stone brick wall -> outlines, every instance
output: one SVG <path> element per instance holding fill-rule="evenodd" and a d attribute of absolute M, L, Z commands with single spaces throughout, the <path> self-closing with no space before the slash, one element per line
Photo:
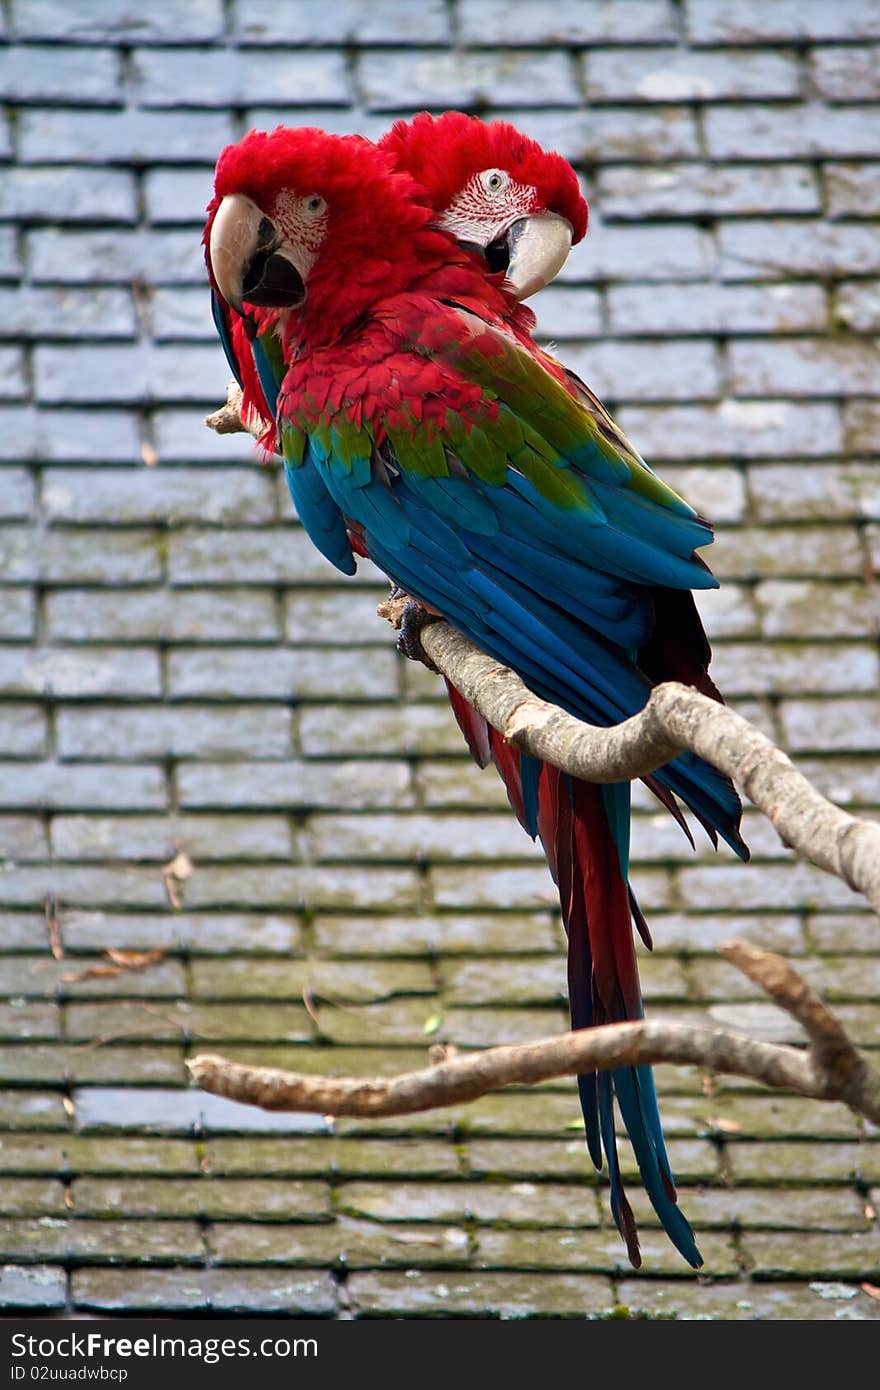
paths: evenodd
<path fill-rule="evenodd" d="M 650 461 L 718 524 L 711 560 L 724 585 L 703 603 L 720 686 L 842 804 L 877 814 L 880 741 L 875 564 L 880 553 L 880 353 L 880 12 L 872 0 L 422 0 L 269 1 L 265 0 L 8 0 L 0 69 L 0 581 L 0 1112 L 0 1302 L 28 1309 L 287 1311 L 333 1316 L 436 1312 L 597 1316 L 622 1305 L 650 1316 L 873 1317 L 880 1306 L 860 1285 L 880 1280 L 879 1142 L 845 1112 L 661 1067 L 659 1081 L 684 1208 L 699 1228 L 709 1281 L 697 1283 L 645 1217 L 645 1278 L 632 1276 L 578 1136 L 577 1100 L 568 1082 L 394 1124 L 327 1123 L 236 1110 L 185 1090 L 184 1056 L 203 1048 L 304 1068 L 386 1072 L 420 1064 L 431 1039 L 469 1046 L 526 1038 L 565 1026 L 565 970 L 552 886 L 540 856 L 514 823 L 493 776 L 471 768 L 434 678 L 400 661 L 374 610 L 383 585 L 375 572 L 344 582 L 310 548 L 275 472 L 256 464 L 247 441 L 211 436 L 201 418 L 222 399 L 228 374 L 210 322 L 198 236 L 218 148 L 253 124 L 308 123 L 378 134 L 397 113 L 459 105 L 509 117 L 577 163 L 592 204 L 591 233 L 538 306 L 543 332 L 602 395 Z M 639 796 L 633 878 L 658 942 L 642 973 L 651 1016 L 716 1019 L 780 1038 L 790 1026 L 712 953 L 734 933 L 790 953 L 867 1047 L 880 1047 L 880 939 L 875 918 L 839 883 L 791 859 L 762 820 L 746 815 L 754 866 L 697 847 Z M 106 949 L 163 952 L 149 969 L 107 974 Z M 194 871 L 177 884 L 162 870 L 181 848 Z"/>

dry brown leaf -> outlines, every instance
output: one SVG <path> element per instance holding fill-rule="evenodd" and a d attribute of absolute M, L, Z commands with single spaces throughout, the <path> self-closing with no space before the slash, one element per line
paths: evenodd
<path fill-rule="evenodd" d="M 164 953 L 160 950 L 153 950 L 145 952 L 125 952 L 110 948 L 104 952 L 103 961 L 108 962 L 96 964 L 78 972 L 65 974 L 62 978 L 65 982 L 74 983 L 88 979 L 113 977 L 123 973 L 142 971 L 164 959 Z"/>
<path fill-rule="evenodd" d="M 861 1290 L 869 1296 L 874 1299 L 880 1300 L 880 1287 L 864 1281 L 860 1286 Z"/>
<path fill-rule="evenodd" d="M 74 1202 L 72 1189 L 68 1188 L 65 1188 L 64 1193 L 64 1205 L 68 1210 L 72 1210 L 74 1206 Z"/>
<path fill-rule="evenodd" d="M 727 1133 L 734 1134 L 742 1132 L 742 1126 L 737 1122 L 720 1117 L 710 1117 L 707 1121 L 708 1126 L 722 1133 Z"/>
<path fill-rule="evenodd" d="M 186 882 L 192 875 L 194 871 L 194 865 L 185 850 L 178 849 L 173 858 L 162 866 L 162 873 L 166 891 L 170 904 L 176 911 L 182 907 L 182 896 L 179 890 L 182 884 Z"/>
<path fill-rule="evenodd" d="M 62 1097 L 62 1102 L 65 1112 L 69 1117 L 73 1117 L 75 1114 L 75 1105 L 72 1099 L 68 1096 Z"/>
<path fill-rule="evenodd" d="M 877 1213 L 875 1208 L 870 1202 L 866 1202 L 864 1208 L 864 1214 L 867 1220 L 872 1221 L 876 1219 Z"/>
<path fill-rule="evenodd" d="M 64 953 L 63 944 L 61 936 L 61 922 L 57 907 L 57 901 L 53 894 L 48 894 L 44 901 L 44 923 L 48 933 L 50 951 L 55 960 L 63 959 Z"/>
<path fill-rule="evenodd" d="M 143 441 L 140 447 L 140 452 L 143 463 L 148 467 L 156 467 L 159 461 L 159 457 L 157 451 L 153 445 L 147 441 Z"/>

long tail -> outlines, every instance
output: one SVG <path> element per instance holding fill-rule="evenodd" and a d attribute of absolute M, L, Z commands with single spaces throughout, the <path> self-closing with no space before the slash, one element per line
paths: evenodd
<path fill-rule="evenodd" d="M 521 753 L 495 732 L 448 681 L 451 705 L 474 758 L 482 767 L 493 761 L 504 781 L 512 807 L 529 835 L 539 835 L 560 894 L 562 917 L 568 940 L 568 986 L 573 1029 L 644 1017 L 633 938 L 633 919 L 644 937 L 648 931 L 628 884 L 629 850 L 629 783 L 595 787 Z M 635 1220 L 622 1183 L 615 1135 L 613 1102 L 615 1095 L 647 1193 L 673 1244 L 695 1269 L 703 1264 L 690 1227 L 676 1203 L 675 1186 L 664 1141 L 651 1067 L 646 1066 L 579 1075 L 578 1086 L 588 1150 L 597 1168 L 607 1159 L 612 1213 L 634 1267 L 641 1263 Z"/>

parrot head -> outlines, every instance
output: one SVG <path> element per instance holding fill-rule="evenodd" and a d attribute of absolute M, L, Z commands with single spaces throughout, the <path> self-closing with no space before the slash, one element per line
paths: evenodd
<path fill-rule="evenodd" d="M 407 173 L 396 170 L 391 155 L 360 136 L 334 136 L 314 127 L 279 127 L 270 132 L 253 131 L 222 152 L 216 167 L 214 196 L 209 206 L 204 238 L 209 277 L 222 298 L 240 316 L 260 327 L 296 315 L 297 335 L 303 341 L 321 336 L 328 341 L 374 302 L 378 294 L 404 287 L 417 266 L 454 258 L 448 239 L 428 226 L 433 215 L 425 194 Z"/>
<path fill-rule="evenodd" d="M 396 167 L 409 172 L 425 191 L 435 212 L 435 223 L 460 244 L 479 250 L 493 271 L 504 271 L 519 301 L 529 297 L 553 279 L 564 264 L 572 245 L 582 239 L 587 230 L 588 208 L 572 166 L 557 153 L 548 152 L 505 120 L 486 122 L 454 110 L 435 117 L 424 111 L 410 121 L 396 121 L 379 146 L 393 155 Z"/>

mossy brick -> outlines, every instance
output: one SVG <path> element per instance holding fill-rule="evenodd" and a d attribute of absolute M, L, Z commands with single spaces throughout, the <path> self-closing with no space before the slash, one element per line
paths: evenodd
<path fill-rule="evenodd" d="M 387 625 L 376 616 L 376 608 L 387 592 L 384 587 L 376 590 L 360 588 L 355 591 L 323 587 L 319 589 L 295 589 L 284 596 L 284 632 L 289 643 L 323 643 L 350 646 L 387 645 L 391 635 Z"/>
<path fill-rule="evenodd" d="M 852 1292 L 858 1303 L 856 1307 L 842 1294 L 843 1302 L 823 1297 L 819 1291 L 802 1283 L 780 1282 L 759 1284 L 744 1280 L 717 1282 L 700 1281 L 692 1284 L 659 1280 L 631 1278 L 616 1285 L 619 1306 L 628 1310 L 632 1317 L 667 1318 L 682 1320 L 780 1320 L 809 1321 L 834 1319 L 842 1316 L 868 1319 L 880 1316 L 870 1307 L 872 1300 L 855 1288 Z"/>
<path fill-rule="evenodd" d="M 338 1312 L 338 1298 L 334 1282 L 328 1272 L 285 1273 L 277 1270 L 243 1269 L 212 1269 L 206 1278 L 211 1311 L 229 1314 L 252 1312 L 272 1312 L 305 1317 L 332 1317 Z"/>
<path fill-rule="evenodd" d="M 836 583 L 770 579 L 760 582 L 755 591 L 755 599 L 762 616 L 762 630 L 767 637 L 822 637 L 831 633 L 839 637 L 866 636 L 876 622 L 876 612 L 873 595 L 862 584 L 842 582 Z"/>
<path fill-rule="evenodd" d="M 559 947 L 553 922 L 548 913 L 434 914 L 422 917 L 365 917 L 317 915 L 311 927 L 317 950 L 349 956 L 438 955 L 476 955 L 556 953 Z"/>
<path fill-rule="evenodd" d="M 48 531 L 43 537 L 38 551 L 30 544 L 26 557 L 34 567 L 20 577 L 40 579 L 49 586 L 73 583 L 114 585 L 141 584 L 159 580 L 161 576 L 161 560 L 157 536 L 154 531 L 144 528 L 115 532 L 100 528 L 71 528 L 62 526 Z M 0 538 L 0 553 L 4 543 Z"/>
<path fill-rule="evenodd" d="M 286 524 L 258 529 L 238 529 L 233 533 L 206 527 L 189 527 L 171 535 L 168 541 L 168 577 L 172 585 L 255 584 L 338 584 L 338 574 L 317 550 L 301 526 Z M 205 309 L 203 297 L 199 291 L 199 304 Z M 176 292 L 168 291 L 169 296 L 175 297 Z M 286 507 L 281 516 L 287 517 Z"/>
<path fill-rule="evenodd" d="M 109 967 L 106 957 L 94 959 L 79 959 L 62 972 L 61 987 L 64 997 L 70 999 L 95 998 L 99 999 L 126 998 L 177 999 L 186 994 L 186 982 L 183 966 L 179 961 L 167 960 L 157 961 L 140 970 L 123 970 L 117 974 L 100 974 Z"/>
<path fill-rule="evenodd" d="M 309 1075 L 370 1077 L 389 1076 L 426 1067 L 429 1061 L 428 1046 L 408 1048 L 392 1045 L 387 1047 L 359 1046 L 342 1047 L 319 1040 L 314 1043 L 282 1045 L 243 1043 L 224 1043 L 224 1057 L 247 1065 L 276 1067 Z M 190 1052 L 194 1054 L 204 1050 L 201 1043 L 191 1045 Z"/>
<path fill-rule="evenodd" d="M 876 652 L 864 644 L 838 642 L 821 644 L 802 641 L 766 643 L 725 643 L 716 645 L 712 668 L 713 677 L 729 696 L 748 693 L 768 696 L 829 695 L 874 691 L 878 682 L 878 665 Z"/>
<path fill-rule="evenodd" d="M 68 1048 L 62 1044 L 23 1042 L 15 1041 L 0 1046 L 0 1082 L 18 1085 L 31 1083 L 43 1086 L 48 1084 L 65 1082 L 68 1074 Z"/>
<path fill-rule="evenodd" d="M 422 758 L 445 754 L 460 755 L 463 746 L 461 735 L 448 709 L 440 704 L 384 705 L 376 703 L 369 708 L 352 710 L 351 706 L 329 704 L 303 709 L 299 719 L 300 743 L 307 756 L 371 755 L 416 755 Z"/>
<path fill-rule="evenodd" d="M 109 1043 L 91 1047 L 88 1043 L 65 1048 L 65 1078 L 75 1085 L 123 1085 L 176 1086 L 185 1084 L 189 1079 L 184 1063 L 184 1048 L 182 1042 L 176 1046 L 152 1044 L 146 1047 L 135 1042 L 127 1044 L 123 1041 L 114 1045 Z"/>
<path fill-rule="evenodd" d="M 20 1308 L 32 1310 L 64 1308 L 67 1298 L 67 1278 L 65 1270 L 61 1266 L 41 1265 L 26 1267 L 14 1265 L 0 1266 L 0 1305 L 9 1310 Z"/>
<path fill-rule="evenodd" d="M 798 769 L 826 796 L 844 806 L 876 806 L 878 802 L 877 780 L 873 769 L 866 758 L 833 754 L 828 757 L 817 755 L 810 756 L 798 755 L 797 762 Z M 851 902 L 847 905 L 851 914 L 855 903 Z"/>
<path fill-rule="evenodd" d="M 62 1143 L 64 1170 L 72 1176 L 90 1173 L 112 1174 L 165 1175 L 173 1176 L 196 1175 L 200 1172 L 198 1146 L 191 1140 L 152 1136 L 147 1138 L 108 1134 L 93 1138 L 82 1134 L 67 1136 Z"/>
<path fill-rule="evenodd" d="M 0 1213 L 5 1216 L 18 1217 L 63 1216 L 67 1215 L 65 1204 L 65 1187 L 57 1180 L 33 1178 L 6 1178 L 0 1188 Z"/>
<path fill-rule="evenodd" d="M 30 1131 L 66 1129 L 69 1124 L 61 1093 L 45 1090 L 14 1089 L 0 1091 L 0 1130 L 25 1130 Z"/>
<path fill-rule="evenodd" d="M 411 1183 L 397 1182 L 345 1183 L 336 1191 L 339 1209 L 349 1215 L 387 1222 L 420 1222 L 458 1225 L 471 1222 L 529 1227 L 592 1227 L 598 1224 L 598 1213 L 593 1192 L 575 1191 L 572 1186 L 544 1183 Z"/>
<path fill-rule="evenodd" d="M 630 1273 L 625 1247 L 617 1231 L 528 1231 L 496 1230 L 480 1227 L 476 1233 L 475 1266 L 480 1269 L 552 1269 L 621 1274 Z M 691 1270 L 663 1233 L 646 1230 L 639 1234 L 644 1265 L 655 1275 L 693 1276 Z M 700 1239 L 699 1244 L 704 1261 L 704 1272 L 708 1275 L 721 1276 L 737 1273 L 738 1266 L 731 1237 L 707 1231 Z"/>
<path fill-rule="evenodd" d="M 832 1183 L 850 1185 L 854 1182 L 861 1184 L 880 1181 L 880 1145 L 864 1139 L 860 1142 L 838 1141 L 818 1144 L 808 1140 L 757 1141 L 726 1146 L 725 1160 L 736 1182 L 778 1184 Z"/>
<path fill-rule="evenodd" d="M 159 768 L 149 764 L 131 764 L 113 767 L 96 764 L 70 765 L 48 760 L 41 762 L 15 764 L 15 783 L 10 782 L 11 766 L 0 764 L 0 804 L 16 809 L 41 805 L 46 809 L 107 809 L 126 801 L 135 809 L 162 809 L 166 800 L 164 782 Z M 23 873 L 22 881 L 3 886 L 2 896 L 5 901 L 21 902 L 25 891 L 40 893 L 38 885 L 41 876 L 46 878 L 47 870 L 37 869 Z M 59 871 L 56 891 L 61 895 L 65 881 L 72 886 L 77 880 L 77 870 Z M 95 883 L 99 881 L 99 871 L 95 872 Z M 53 891 L 51 885 L 42 891 Z"/>
<path fill-rule="evenodd" d="M 220 1137 L 208 1135 L 202 1147 L 202 1172 L 219 1178 L 236 1177 L 268 1177 L 275 1178 L 326 1177 L 332 1170 L 335 1140 L 309 1135 L 291 1135 L 282 1140 L 270 1136 Z M 389 1152 L 396 1146 L 390 1145 Z"/>
<path fill-rule="evenodd" d="M 226 958 L 218 961 L 204 960 L 194 962 L 191 968 L 192 994 L 206 998 L 301 999 L 306 992 L 312 999 L 337 1000 L 355 1003 L 388 999 L 398 995 L 434 994 L 435 988 L 427 963 L 399 961 L 351 962 L 314 959 L 287 962 Z"/>
<path fill-rule="evenodd" d="M 849 952 L 870 953 L 876 946 L 876 925 L 870 913 L 851 913 L 829 914 L 815 913 L 807 918 L 808 940 L 817 952 Z"/>
<path fill-rule="evenodd" d="M 432 867 L 429 876 L 430 887 L 436 906 L 443 908 L 478 909 L 482 908 L 515 909 L 529 906 L 537 908 L 555 906 L 556 890 L 545 866 L 521 867 L 514 865 L 494 865 L 484 868 L 471 868 L 460 866 L 454 868 Z"/>
<path fill-rule="evenodd" d="M 231 1314 L 238 1312 L 272 1312 L 306 1316 L 330 1316 L 336 1311 L 336 1298 L 333 1284 L 328 1274 L 294 1275 L 248 1268 L 223 1270 L 174 1269 L 132 1270 L 122 1282 L 117 1271 L 98 1269 L 81 1269 L 74 1272 L 71 1282 L 73 1302 L 76 1307 L 120 1311 L 208 1310 Z"/>
<path fill-rule="evenodd" d="M 490 1004 L 507 1005 L 556 1003 L 567 1000 L 567 984 L 564 961 L 560 955 L 498 962 L 494 971 L 488 972 L 483 961 L 446 958 L 439 969 L 444 999 L 448 1005 Z"/>
<path fill-rule="evenodd" d="M 250 1263 L 316 1266 L 379 1267 L 386 1265 L 460 1265 L 467 1262 L 468 1241 L 464 1231 L 449 1228 L 436 1230 L 422 1227 L 387 1228 L 375 1223 L 343 1218 L 334 1222 L 311 1226 L 229 1222 L 215 1223 L 210 1228 L 207 1237 L 212 1259 L 218 1265 Z"/>
<path fill-rule="evenodd" d="M 249 761 L 203 762 L 183 765 L 177 770 L 181 802 L 184 806 L 201 807 L 228 806 L 234 809 L 267 809 L 317 807 L 384 808 L 410 805 L 412 801 L 410 769 L 403 761 L 314 761 L 275 759 L 271 778 L 267 778 L 265 763 Z"/>
<path fill-rule="evenodd" d="M 794 908 L 833 909 L 850 907 L 851 891 L 846 886 L 805 863 L 763 864 L 759 871 L 750 871 L 741 866 L 685 867 L 679 871 L 678 882 L 682 905 L 689 909 L 706 910 L 712 902 L 723 901 L 735 910 L 741 911 L 754 908 L 790 911 Z"/>
<path fill-rule="evenodd" d="M 60 1037 L 60 1012 L 57 1005 L 26 1000 L 18 998 L 0 1004 L 0 1038 L 7 1039 L 17 1042 L 25 1039 L 40 1040 L 52 1040 Z"/>
<path fill-rule="evenodd" d="M 569 1127 L 580 1121 L 576 1089 L 573 1085 L 568 1091 L 558 1092 L 526 1090 L 520 1092 L 508 1089 L 503 1092 L 484 1096 L 466 1106 L 450 1107 L 447 1112 L 459 1135 L 464 1139 L 485 1134 L 509 1135 L 560 1136 L 571 1132 Z"/>
<path fill-rule="evenodd" d="M 201 915 L 183 912 L 165 915 L 124 915 L 87 911 L 66 912 L 62 928 L 66 945 L 74 951 L 104 949 L 109 943 L 121 949 L 164 949 L 172 951 L 185 951 L 194 955 L 266 954 L 287 956 L 296 952 L 301 946 L 301 925 L 294 915 L 214 912 Z"/>
<path fill-rule="evenodd" d="M 181 1264 L 200 1263 L 204 1258 L 204 1242 L 198 1225 L 194 1222 L 152 1219 L 148 1221 L 126 1220 L 76 1220 L 70 1223 L 68 1256 L 76 1262 L 129 1264 L 177 1263 Z"/>
<path fill-rule="evenodd" d="M 438 1004 L 432 996 L 419 998 L 399 998 L 389 1002 L 380 1002 L 365 1006 L 349 1005 L 335 1007 L 326 1003 L 319 1003 L 316 1009 L 317 1024 L 320 1034 L 331 1041 L 350 1045 L 361 1043 L 375 1045 L 380 1042 L 390 1045 L 397 1043 L 413 1046 L 440 1039 L 446 1034 L 437 1026 Z"/>
<path fill-rule="evenodd" d="M 833 217 L 876 217 L 880 212 L 880 164 L 872 162 L 849 161 L 845 163 L 825 163 L 824 168 L 824 180 L 829 214 Z"/>
<path fill-rule="evenodd" d="M 880 514 L 880 498 L 875 471 L 872 465 L 856 461 L 842 464 L 815 464 L 808 467 L 783 464 L 752 465 L 748 471 L 748 490 L 753 509 L 760 519 L 770 521 L 823 519 L 827 521 L 846 519 L 864 520 Z"/>
<path fill-rule="evenodd" d="M 762 1092 L 754 1095 L 728 1094 L 713 1099 L 697 1098 L 677 1101 L 679 1113 L 687 1112 L 693 1116 L 698 1133 L 732 1144 L 748 1139 L 823 1138 L 837 1139 L 858 1138 L 860 1133 L 859 1121 L 844 1104 L 827 1104 L 820 1106 L 808 1098 Z"/>
<path fill-rule="evenodd" d="M 556 1007 L 538 1008 L 524 1006 L 518 1009 L 502 1008 L 455 1007 L 443 1010 L 437 1030 L 438 1040 L 451 1042 L 464 1047 L 486 1047 L 500 1044 L 529 1042 L 545 1036 L 556 1035 L 566 1030 L 569 1025 L 567 1008 L 560 1006 Z"/>
<path fill-rule="evenodd" d="M 40 818 L 34 815 L 0 815 L 0 857 L 11 862 L 43 859 L 48 857 L 48 841 L 45 826 Z"/>
<path fill-rule="evenodd" d="M 747 526 L 737 531 L 721 530 L 716 536 L 711 553 L 713 571 L 722 579 L 803 578 L 814 579 L 818 575 L 828 578 L 862 576 L 856 527 L 826 523 L 821 525 Z"/>
<path fill-rule="evenodd" d="M 68 1005 L 65 1012 L 67 1035 L 72 1040 L 92 1041 L 101 1037 L 122 1034 L 128 1037 L 164 1041 L 173 1040 L 276 1039 L 282 1041 L 310 1040 L 313 1032 L 308 1014 L 303 1005 L 277 1005 L 261 1008 L 258 1012 L 245 1004 L 194 1004 L 176 1001 L 164 1003 L 160 1011 L 140 1001 L 108 1000 L 98 1003 L 75 1003 Z"/>
<path fill-rule="evenodd" d="M 62 1172 L 65 1166 L 68 1139 L 61 1135 L 40 1133 L 5 1132 L 0 1137 L 0 1172 L 30 1177 L 36 1174 L 57 1174 Z"/>
<path fill-rule="evenodd" d="M 119 1180 L 86 1176 L 77 1179 L 72 1188 L 73 1209 L 77 1216 L 108 1218 L 124 1212 L 128 1217 L 149 1218 L 200 1218 L 221 1219 L 243 1217 L 281 1221 L 319 1221 L 330 1217 L 330 1189 L 326 1184 L 294 1181 L 165 1178 L 155 1179 Z"/>
<path fill-rule="evenodd" d="M 745 1232 L 742 1238 L 742 1248 L 753 1278 L 760 1279 L 780 1276 L 845 1279 L 875 1281 L 880 1271 L 880 1232 L 873 1228 L 869 1231 L 849 1232 L 844 1235 L 807 1231 L 800 1232 L 796 1240 L 782 1234 Z"/>
<path fill-rule="evenodd" d="M 61 859 L 152 859 L 164 863 L 174 858 L 175 846 L 182 845 L 194 862 L 230 859 L 289 859 L 293 857 L 293 839 L 287 819 L 280 815 L 183 815 L 170 816 L 60 815 L 53 817 L 51 831 L 54 852 Z"/>
<path fill-rule="evenodd" d="M 734 1189 L 724 1184 L 700 1189 L 678 1188 L 678 1203 L 695 1229 L 727 1228 L 744 1231 L 773 1229 L 799 1233 L 803 1231 L 864 1231 L 871 1224 L 864 1211 L 865 1199 L 854 1189 L 826 1187 L 802 1188 L 771 1187 Z M 633 1188 L 628 1194 L 638 1225 L 659 1225 L 659 1220 L 643 1190 Z"/>
<path fill-rule="evenodd" d="M 441 1274 L 408 1269 L 405 1273 L 390 1271 L 354 1272 L 347 1281 L 346 1288 L 356 1315 L 361 1318 L 489 1317 L 504 1319 L 519 1319 L 533 1317 L 601 1317 L 611 1313 L 615 1302 L 610 1280 L 586 1276 L 530 1273 L 526 1275 L 445 1271 Z"/>
<path fill-rule="evenodd" d="M 593 1186 L 599 1181 L 588 1155 L 582 1133 L 571 1131 L 573 1138 L 546 1140 L 515 1138 L 488 1138 L 469 1136 L 464 1141 L 465 1172 L 468 1177 L 501 1178 L 522 1181 L 572 1179 L 588 1187 Z M 707 1141 L 671 1138 L 667 1146 L 673 1171 L 680 1182 L 711 1181 L 719 1175 L 719 1159 L 716 1147 Z M 638 1181 L 637 1170 L 625 1146 L 621 1152 L 621 1159 L 629 1178 Z M 573 1097 L 572 1120 L 581 1129 L 575 1093 Z"/>
<path fill-rule="evenodd" d="M 623 400 L 645 400 L 712 399 L 719 393 L 720 385 L 717 355 L 714 343 L 693 339 L 659 342 L 604 340 L 579 348 L 573 344 L 566 350 L 566 365 L 590 381 L 592 388 L 602 397 Z"/>

